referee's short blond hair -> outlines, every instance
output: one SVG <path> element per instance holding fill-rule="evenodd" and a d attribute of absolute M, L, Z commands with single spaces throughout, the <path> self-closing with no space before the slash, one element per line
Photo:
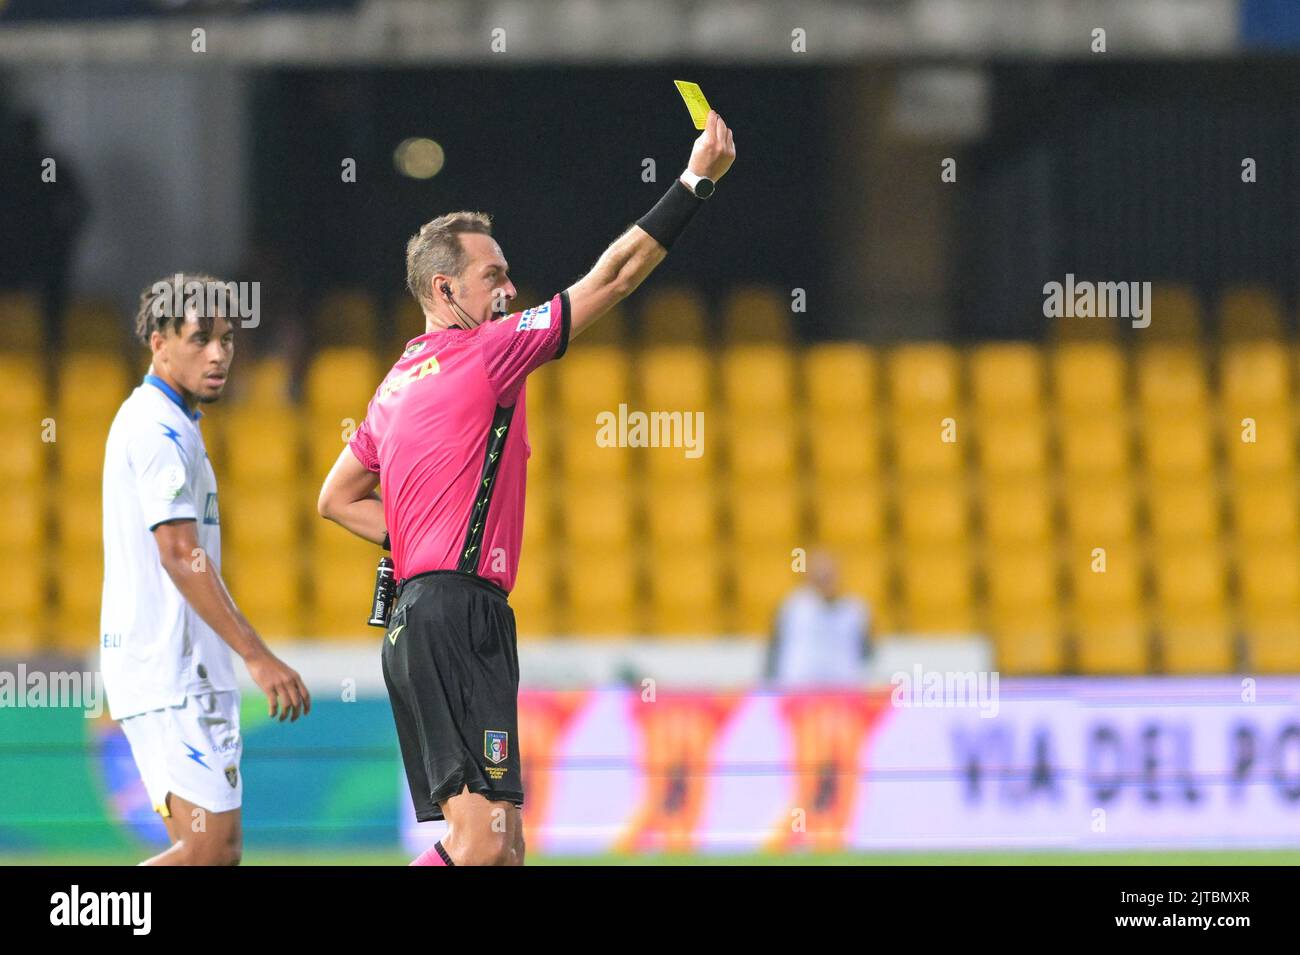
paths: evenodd
<path fill-rule="evenodd" d="M 482 212 L 460 211 L 440 216 L 422 226 L 410 239 L 407 246 L 407 284 L 411 293 L 426 313 L 433 302 L 432 278 L 438 274 L 460 277 L 469 263 L 469 257 L 458 236 L 463 233 L 475 233 L 491 235 L 491 215 Z"/>

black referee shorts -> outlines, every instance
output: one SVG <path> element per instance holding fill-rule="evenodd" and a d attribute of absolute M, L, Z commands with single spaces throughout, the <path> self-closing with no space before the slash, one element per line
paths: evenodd
<path fill-rule="evenodd" d="M 461 793 L 465 787 L 494 801 L 507 801 L 522 806 L 524 797 L 518 748 L 517 709 L 519 674 L 514 613 L 500 589 L 479 577 L 454 571 L 436 571 L 414 576 L 401 586 L 383 643 L 382 665 L 417 821 L 443 820 L 440 802 Z"/>

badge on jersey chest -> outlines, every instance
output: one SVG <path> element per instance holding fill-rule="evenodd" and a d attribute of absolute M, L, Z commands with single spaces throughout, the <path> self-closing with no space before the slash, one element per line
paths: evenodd
<path fill-rule="evenodd" d="M 405 358 L 415 354 L 424 348 L 427 343 L 423 341 L 412 343 L 403 353 L 401 358 Z"/>

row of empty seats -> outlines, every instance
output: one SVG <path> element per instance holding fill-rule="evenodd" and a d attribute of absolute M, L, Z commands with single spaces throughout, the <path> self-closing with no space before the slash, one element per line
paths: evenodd
<path fill-rule="evenodd" d="M 1289 340 L 1262 337 L 1217 346 L 1155 340 L 1130 347 L 1095 340 L 954 347 L 933 342 L 874 348 L 859 344 L 623 347 L 582 338 L 561 363 L 541 369 L 529 383 L 530 488 L 523 558 L 513 602 L 522 633 L 703 635 L 764 630 L 779 599 L 803 579 L 792 569 L 815 544 L 832 544 L 844 561 L 846 585 L 871 599 L 879 630 L 992 634 L 1005 672 L 1216 672 L 1242 665 L 1273 671 L 1300 669 L 1300 588 L 1296 421 L 1300 352 Z M 362 636 L 377 551 L 316 516 L 315 495 L 392 357 L 352 346 L 317 350 L 301 377 L 278 358 L 236 364 L 229 399 L 207 409 L 203 427 L 221 487 L 225 575 L 251 619 L 271 635 Z M 0 484 L 11 520 L 0 531 L 0 640 L 85 648 L 97 629 L 100 577 L 99 484 L 104 435 L 118 403 L 144 370 L 103 351 L 70 351 L 47 364 L 20 352 L 1 353 Z M 602 420 L 651 411 L 670 413 L 669 447 L 607 447 L 600 437 Z M 702 443 L 684 448 L 687 422 L 702 422 Z"/>

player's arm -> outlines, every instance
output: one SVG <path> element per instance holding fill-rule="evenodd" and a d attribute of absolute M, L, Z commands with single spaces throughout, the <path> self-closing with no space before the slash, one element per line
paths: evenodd
<path fill-rule="evenodd" d="M 323 483 L 318 500 L 318 511 L 321 516 L 337 523 L 348 531 L 376 544 L 383 544 L 387 535 L 383 505 L 376 492 L 379 481 L 379 474 L 368 469 L 357 457 L 350 446 L 345 446 Z"/>
<path fill-rule="evenodd" d="M 159 523 L 153 529 L 161 564 L 183 597 L 201 618 L 243 659 L 254 681 L 268 697 L 269 715 L 296 721 L 299 715 L 310 712 L 310 695 L 299 674 L 272 653 L 233 601 L 217 568 L 200 549 L 195 519 L 182 518 Z"/>
<path fill-rule="evenodd" d="M 665 258 L 671 245 L 704 200 L 696 198 L 679 178 L 654 208 L 614 241 L 605 251 L 590 272 L 567 290 L 570 307 L 570 339 L 576 336 L 633 292 Z M 694 173 L 718 182 L 736 159 L 733 134 L 717 113 L 711 110 L 704 129 L 694 144 L 688 167 Z"/>

